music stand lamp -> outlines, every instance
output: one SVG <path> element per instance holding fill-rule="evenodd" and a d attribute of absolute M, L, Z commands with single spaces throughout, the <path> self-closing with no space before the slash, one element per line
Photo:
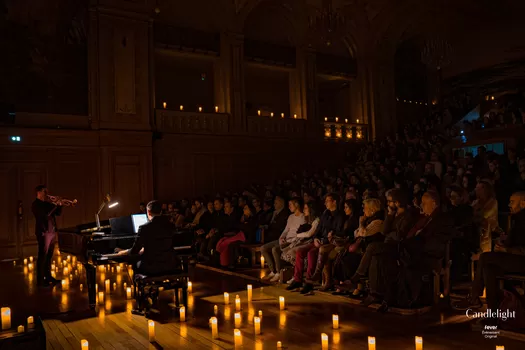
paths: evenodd
<path fill-rule="evenodd" d="M 94 233 L 100 234 L 104 234 L 104 232 L 100 232 L 101 228 L 99 215 L 106 205 L 109 207 L 107 208 L 112 208 L 118 205 L 119 204 L 118 202 L 114 202 L 110 204 L 108 206 L 108 204 L 111 200 L 110 196 L 108 193 L 104 198 L 104 199 L 99 208 L 95 216 L 96 216 L 96 218 L 97 232 Z"/>

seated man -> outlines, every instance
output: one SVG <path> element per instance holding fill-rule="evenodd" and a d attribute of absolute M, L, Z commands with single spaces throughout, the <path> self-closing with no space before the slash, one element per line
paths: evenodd
<path fill-rule="evenodd" d="M 434 191 L 426 191 L 422 198 L 422 210 L 425 217 L 416 223 L 403 240 L 399 242 L 398 249 L 387 249 L 372 257 L 369 274 L 370 280 L 370 296 L 362 303 L 368 305 L 378 302 L 383 304 L 379 310 L 383 312 L 388 310 L 389 305 L 396 304 L 400 307 L 413 307 L 421 302 L 422 277 L 436 269 L 440 268 L 439 263 L 445 254 L 447 241 L 453 233 L 453 224 L 451 219 L 440 210 L 440 198 L 438 193 Z"/>
<path fill-rule="evenodd" d="M 176 257 L 173 248 L 173 231 L 174 227 L 169 220 L 169 216 L 162 216 L 162 204 L 158 201 L 152 201 L 147 204 L 147 214 L 150 221 L 139 228 L 135 242 L 132 248 L 118 252 L 119 255 L 129 255 L 132 257 L 138 257 L 139 261 L 134 266 L 135 273 L 156 275 L 172 272 L 176 265 Z"/>
<path fill-rule="evenodd" d="M 508 236 L 503 235 L 495 248 L 495 252 L 486 252 L 481 254 L 478 263 L 470 295 L 462 302 L 454 306 L 456 309 L 465 310 L 471 308 L 481 307 L 482 303 L 478 297 L 483 293 L 483 289 L 486 288 L 486 292 L 487 308 L 495 311 L 498 307 L 499 298 L 497 276 L 508 274 L 525 274 L 525 192 L 518 192 L 511 195 L 509 206 L 512 218 L 512 225 Z"/>
<path fill-rule="evenodd" d="M 281 196 L 276 196 L 274 202 L 274 210 L 269 225 L 265 228 L 264 239 L 266 243 L 261 248 L 261 253 L 264 257 L 271 272 L 264 278 L 269 279 L 274 278 L 276 274 L 280 272 L 277 268 L 278 267 L 274 260 L 273 248 L 279 247 L 279 240 L 287 224 L 290 213 L 286 206 L 286 200 Z M 280 255 L 275 259 L 280 258 Z"/>
<path fill-rule="evenodd" d="M 211 228 L 207 227 L 200 227 L 197 231 L 197 241 L 200 243 L 199 256 L 202 259 L 207 259 L 212 250 L 214 250 L 221 236 L 214 234 L 223 228 L 227 219 L 223 209 L 224 203 L 221 198 L 216 198 L 213 205 L 214 209 L 212 216 L 210 220 Z"/>

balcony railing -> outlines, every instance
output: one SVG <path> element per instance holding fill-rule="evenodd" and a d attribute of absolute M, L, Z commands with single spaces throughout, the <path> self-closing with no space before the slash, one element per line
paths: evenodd
<path fill-rule="evenodd" d="M 302 119 L 294 119 L 274 117 L 258 116 L 248 116 L 247 122 L 248 124 L 248 132 L 251 134 L 263 135 L 272 137 L 305 137 L 307 134 L 307 121 Z"/>
<path fill-rule="evenodd" d="M 335 140 L 339 140 L 351 142 L 359 142 L 368 140 L 368 125 L 360 123 L 348 123 L 328 122 L 324 122 L 324 135 L 325 139 Z"/>
<path fill-rule="evenodd" d="M 156 109 L 156 122 L 158 131 L 170 133 L 195 134 L 227 134 L 229 130 L 229 115 L 221 113 L 207 113 L 191 112 L 175 111 L 163 109 Z"/>

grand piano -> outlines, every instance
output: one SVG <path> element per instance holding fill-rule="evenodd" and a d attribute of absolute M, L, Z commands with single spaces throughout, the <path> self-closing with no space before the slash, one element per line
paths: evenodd
<path fill-rule="evenodd" d="M 103 265 L 130 262 L 128 256 L 115 254 L 115 248 L 128 249 L 132 247 L 136 238 L 136 233 L 138 228 L 131 219 L 131 215 L 100 222 L 100 230 L 95 223 L 82 224 L 75 227 L 59 229 L 57 233 L 60 252 L 75 256 L 80 263 L 85 267 L 88 291 L 89 304 L 90 308 L 95 308 L 96 304 L 96 266 Z M 177 231 L 174 227 L 173 238 L 173 242 L 174 252 L 180 260 L 182 270 L 187 271 L 189 260 L 194 256 L 193 241 L 193 231 Z"/>

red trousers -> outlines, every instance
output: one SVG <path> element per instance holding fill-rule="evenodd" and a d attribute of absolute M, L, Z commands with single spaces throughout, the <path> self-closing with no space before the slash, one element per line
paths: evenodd
<path fill-rule="evenodd" d="M 307 278 L 309 278 L 314 274 L 317 262 L 319 249 L 313 243 L 300 248 L 296 251 L 296 257 L 294 271 L 294 281 L 298 282 L 302 282 L 303 278 L 304 266 L 304 259 L 307 258 Z"/>

